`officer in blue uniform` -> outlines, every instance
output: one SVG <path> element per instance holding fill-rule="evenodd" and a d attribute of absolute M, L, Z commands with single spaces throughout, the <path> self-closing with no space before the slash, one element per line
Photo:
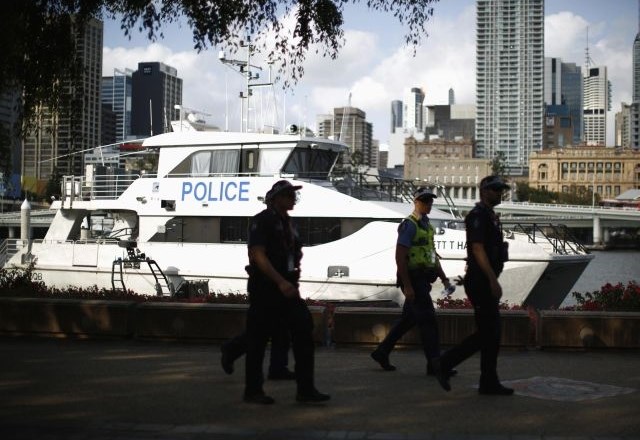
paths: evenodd
<path fill-rule="evenodd" d="M 418 188 L 414 193 L 414 212 L 399 225 L 396 249 L 396 259 L 398 283 L 405 297 L 405 301 L 400 319 L 395 322 L 387 336 L 370 355 L 385 371 L 393 371 L 397 368 L 389 362 L 389 356 L 398 340 L 414 326 L 418 325 L 424 352 L 427 362 L 427 374 L 434 375 L 432 361 L 440 356 L 439 338 L 435 312 L 430 294 L 431 284 L 439 277 L 447 288 L 451 285 L 443 271 L 436 253 L 434 238 L 435 231 L 427 216 L 431 211 L 435 194 L 426 188 Z M 449 372 L 452 376 L 456 372 Z"/>
<path fill-rule="evenodd" d="M 270 336 L 286 327 L 290 333 L 295 363 L 295 372 L 297 387 L 296 401 L 306 403 L 315 403 L 329 400 L 330 396 L 318 391 L 314 384 L 314 343 L 312 335 L 313 324 L 310 312 L 299 294 L 298 284 L 302 254 L 300 241 L 288 212 L 293 209 L 300 186 L 295 186 L 285 179 L 275 183 L 271 189 L 273 204 L 252 218 L 248 236 L 249 270 L 248 288 L 250 304 L 247 315 L 247 331 L 248 343 L 246 359 L 245 386 L 244 398 L 245 402 L 257 404 L 271 404 L 275 401 L 263 391 L 263 363 L 266 345 Z"/>
<path fill-rule="evenodd" d="M 474 308 L 477 330 L 456 346 L 447 351 L 435 364 L 437 378 L 441 386 L 447 391 L 451 389 L 446 371 L 462 362 L 480 349 L 481 355 L 481 372 L 479 384 L 479 393 L 491 395 L 513 395 L 513 389 L 505 387 L 500 383 L 497 373 L 497 363 L 501 334 L 499 303 L 502 293 L 498 278 L 508 257 L 507 244 L 504 240 L 499 219 L 493 210 L 501 201 L 503 191 L 510 187 L 498 176 L 490 175 L 480 181 L 480 200 L 465 218 L 467 241 L 467 268 L 464 280 L 465 291 Z"/>

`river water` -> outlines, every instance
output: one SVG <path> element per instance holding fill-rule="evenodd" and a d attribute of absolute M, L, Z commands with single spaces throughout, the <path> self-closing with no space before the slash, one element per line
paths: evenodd
<path fill-rule="evenodd" d="M 619 282 L 626 284 L 630 281 L 635 281 L 640 283 L 640 251 L 634 250 L 615 250 L 613 251 L 592 251 L 595 256 L 571 290 L 571 292 L 578 292 L 583 293 L 598 290 L 607 283 L 616 284 Z M 575 305 L 575 300 L 570 293 L 561 306 Z"/>

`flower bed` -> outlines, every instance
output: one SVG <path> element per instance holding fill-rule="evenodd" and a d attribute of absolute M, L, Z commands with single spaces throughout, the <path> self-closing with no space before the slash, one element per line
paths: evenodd
<path fill-rule="evenodd" d="M 214 340 L 218 342 L 240 332 L 244 325 L 247 295 L 235 293 L 225 294 L 217 293 L 185 298 L 136 295 L 132 292 L 113 291 L 109 289 L 85 288 L 49 289 L 42 282 L 32 282 L 29 269 L 0 269 L 0 334 L 46 334 L 64 337 L 128 337 Z M 605 285 L 601 290 L 584 294 L 574 293 L 578 304 L 574 307 L 551 311 L 525 311 L 520 307 L 501 304 L 504 320 L 503 345 L 516 346 L 532 345 L 544 348 L 585 347 L 640 348 L 640 288 L 634 280 L 627 284 Z M 334 303 L 307 300 L 314 318 L 315 329 L 314 338 L 318 343 L 373 344 L 379 342 L 400 312 L 400 308 L 344 307 L 336 308 Z M 475 324 L 470 301 L 440 298 L 435 301 L 440 308 L 438 315 L 443 345 L 454 344 L 473 331 Z M 400 342 L 416 345 L 419 341 L 417 333 L 412 332 Z"/>
<path fill-rule="evenodd" d="M 598 291 L 589 292 L 582 294 L 575 291 L 572 295 L 576 298 L 577 306 L 571 310 L 594 311 L 640 311 L 640 285 L 635 281 L 629 281 L 626 286 L 622 283 L 618 283 L 614 285 L 607 283 Z"/>

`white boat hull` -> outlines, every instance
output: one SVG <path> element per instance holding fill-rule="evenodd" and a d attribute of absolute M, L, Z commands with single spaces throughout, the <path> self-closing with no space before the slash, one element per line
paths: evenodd
<path fill-rule="evenodd" d="M 304 248 L 300 289 L 302 297 L 317 300 L 344 301 L 391 301 L 401 304 L 403 300 L 402 292 L 396 287 L 396 271 L 394 257 L 397 224 L 388 222 L 372 222 L 348 237 L 326 244 Z M 118 288 L 123 284 L 127 289 L 139 294 L 159 295 L 156 280 L 146 263 L 142 262 L 139 268 L 123 268 L 122 282 L 113 283 L 112 266 L 115 259 L 127 257 L 126 250 L 113 241 L 93 242 L 34 242 L 29 250 L 35 261 L 33 277 L 51 287 L 64 288 L 71 286 L 81 287 Z M 246 294 L 246 275 L 244 268 L 248 261 L 246 244 L 151 243 L 139 244 L 140 251 L 156 261 L 172 285 L 178 289 L 182 282 L 207 280 L 209 292 L 224 294 Z M 507 262 L 500 278 L 504 294 L 502 301 L 513 305 L 530 304 L 543 308 L 556 307 L 576 281 L 589 260 L 582 258 L 555 256 L 541 253 L 539 261 L 518 258 L 518 242 L 513 242 L 511 261 Z M 454 280 L 464 276 L 466 250 L 460 244 L 465 231 L 445 230 L 438 240 L 443 268 L 448 277 Z M 552 268 L 575 266 L 571 279 L 566 277 L 567 271 L 563 270 L 563 277 L 554 278 Z M 8 264 L 19 265 L 28 249 L 24 247 Z M 433 284 L 432 296 L 435 301 L 444 287 L 439 280 Z M 453 298 L 465 298 L 464 289 L 460 285 L 453 294 Z M 564 283 L 563 291 L 554 296 L 548 293 Z M 344 276 L 328 276 L 337 269 Z M 74 262 L 71 266 L 62 262 Z M 162 295 L 171 294 L 165 290 Z"/>

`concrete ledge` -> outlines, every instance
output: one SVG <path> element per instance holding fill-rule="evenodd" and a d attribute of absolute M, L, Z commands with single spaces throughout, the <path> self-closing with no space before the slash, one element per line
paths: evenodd
<path fill-rule="evenodd" d="M 337 307 L 334 313 L 334 324 L 333 339 L 336 344 L 377 344 L 386 336 L 395 320 L 399 318 L 401 313 L 400 309 L 386 308 L 369 308 Z M 441 345 L 454 345 L 475 331 L 475 322 L 473 310 L 463 309 L 458 310 L 444 309 L 436 312 L 440 336 Z M 529 317 L 527 311 L 502 311 L 502 346 L 526 347 L 529 343 L 531 331 Z M 418 331 L 414 327 L 398 343 L 411 345 L 420 343 Z"/>
<path fill-rule="evenodd" d="M 151 338 L 222 341 L 244 332 L 247 304 L 139 303 L 124 301 L 23 298 L 0 298 L 0 334 L 17 335 L 35 335 L 61 337 L 84 337 Z M 542 348 L 640 348 L 640 313 L 627 312 L 542 311 L 532 320 L 526 311 L 502 311 L 502 346 L 514 347 L 538 346 Z M 314 340 L 319 344 L 326 344 L 332 341 L 337 344 L 377 344 L 385 337 L 394 321 L 400 317 L 401 309 L 365 307 L 337 307 L 332 315 L 324 306 L 310 306 L 314 323 Z M 473 310 L 446 310 L 436 311 L 442 346 L 455 345 L 475 330 Z M 420 343 L 417 330 L 413 329 L 400 340 L 399 344 L 416 345 Z"/>
<path fill-rule="evenodd" d="M 190 339 L 206 339 L 225 340 L 244 332 L 247 305 L 241 304 L 165 303 L 149 302 L 138 305 L 135 312 L 134 333 L 136 338 Z"/>
<path fill-rule="evenodd" d="M 37 334 L 62 337 L 68 336 L 83 337 L 81 336 L 128 337 L 133 334 L 132 319 L 136 303 L 123 301 L 86 300 L 64 299 L 12 298 L 0 298 L 0 333 L 16 335 Z"/>
<path fill-rule="evenodd" d="M 135 338 L 194 339 L 223 341 L 242 333 L 245 329 L 247 304 L 209 304 L 177 303 L 155 303 L 151 302 L 138 305 L 135 314 Z M 322 344 L 326 343 L 327 315 L 325 307 L 317 306 L 309 307 L 314 323 L 314 341 Z"/>
<path fill-rule="evenodd" d="M 630 312 L 604 312 L 540 311 L 537 340 L 541 348 L 557 348 L 598 347 L 621 348 L 640 348 L 640 313 Z"/>

